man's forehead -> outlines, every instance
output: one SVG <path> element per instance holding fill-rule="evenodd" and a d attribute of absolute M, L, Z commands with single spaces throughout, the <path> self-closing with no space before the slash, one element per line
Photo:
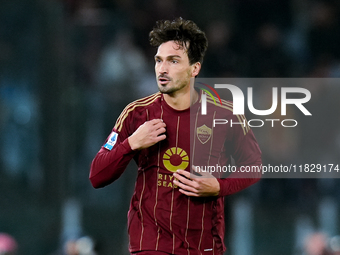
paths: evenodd
<path fill-rule="evenodd" d="M 160 54 L 171 55 L 176 55 L 183 54 L 187 55 L 187 49 L 186 45 L 181 45 L 181 43 L 176 41 L 169 41 L 165 42 L 158 47 L 157 54 L 155 55 L 162 55 Z"/>

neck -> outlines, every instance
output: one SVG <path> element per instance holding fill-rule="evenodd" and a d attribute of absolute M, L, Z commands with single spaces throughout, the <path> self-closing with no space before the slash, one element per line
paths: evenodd
<path fill-rule="evenodd" d="M 192 81 L 186 90 L 176 91 L 175 93 L 169 94 L 162 94 L 164 95 L 164 99 L 169 106 L 176 110 L 183 110 L 187 109 L 197 101 L 199 96 L 197 92 L 194 88 L 193 83 Z"/>

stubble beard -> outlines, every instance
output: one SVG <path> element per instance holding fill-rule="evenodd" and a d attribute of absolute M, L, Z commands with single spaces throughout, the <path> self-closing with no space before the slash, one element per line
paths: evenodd
<path fill-rule="evenodd" d="M 169 86 L 171 82 L 173 82 L 174 81 L 170 81 L 167 85 L 163 86 L 162 85 L 158 85 L 159 90 L 162 94 L 166 94 L 171 95 L 187 86 L 187 83 L 185 82 L 183 82 L 176 86 L 176 83 L 173 87 Z"/>

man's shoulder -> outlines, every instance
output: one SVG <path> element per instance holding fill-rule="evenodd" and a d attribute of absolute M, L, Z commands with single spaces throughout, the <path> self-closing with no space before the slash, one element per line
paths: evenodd
<path fill-rule="evenodd" d="M 148 113 L 146 113 L 145 109 L 151 107 L 156 103 L 160 102 L 161 94 L 160 92 L 154 94 L 134 101 L 127 105 L 118 118 L 116 124 L 114 128 L 120 132 L 125 125 L 126 121 L 130 122 L 134 119 L 144 119 L 144 116 Z"/>
<path fill-rule="evenodd" d="M 233 103 L 232 101 L 224 100 L 219 98 L 213 97 L 214 98 L 208 97 L 207 98 L 208 109 L 212 109 L 210 110 L 221 112 L 221 111 L 228 115 L 232 115 L 233 111 Z"/>
<path fill-rule="evenodd" d="M 125 107 L 124 111 L 131 111 L 143 109 L 143 108 L 148 107 L 159 100 L 161 97 L 161 93 L 159 92 L 156 93 L 142 98 L 141 98 L 134 101 L 129 104 Z"/>

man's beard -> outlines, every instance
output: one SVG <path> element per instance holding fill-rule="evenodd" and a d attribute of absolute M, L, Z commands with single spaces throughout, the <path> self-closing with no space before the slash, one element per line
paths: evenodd
<path fill-rule="evenodd" d="M 178 86 L 167 88 L 167 86 L 158 85 L 159 91 L 163 94 L 172 94 L 177 91 L 183 89 L 186 85 L 186 83 L 183 83 Z"/>
<path fill-rule="evenodd" d="M 164 94 L 171 94 L 177 91 L 179 89 L 175 88 L 168 88 L 161 86 L 159 86 L 159 91 Z"/>

